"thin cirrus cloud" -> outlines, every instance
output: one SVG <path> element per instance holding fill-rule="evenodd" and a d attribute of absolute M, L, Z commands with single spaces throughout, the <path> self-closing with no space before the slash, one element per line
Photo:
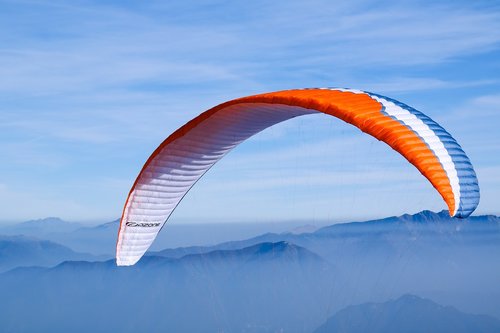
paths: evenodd
<path fill-rule="evenodd" d="M 361 15 L 355 12 L 365 4 L 355 2 L 349 7 L 327 6 L 322 1 L 315 4 L 300 5 L 295 3 L 289 6 L 265 5 L 259 7 L 258 14 L 242 19 L 248 26 L 239 21 L 214 20 L 190 25 L 180 22 L 163 24 L 159 21 L 166 13 L 155 15 L 137 14 L 132 10 L 94 6 L 94 10 L 85 9 L 83 13 L 76 7 L 63 6 L 55 9 L 63 17 L 69 16 L 77 21 L 60 20 L 67 33 L 46 40 L 27 28 L 17 30 L 17 36 L 22 42 L 13 41 L 1 51 L 2 68 L 0 74 L 13 79 L 1 83 L 0 90 L 9 92 L 29 89 L 42 94 L 81 90 L 93 90 L 150 81 L 178 84 L 209 82 L 246 82 L 259 81 L 256 76 L 274 72 L 270 65 L 278 69 L 289 68 L 299 72 L 312 67 L 317 69 L 365 67 L 375 65 L 395 66 L 436 63 L 456 57 L 485 51 L 498 47 L 500 24 L 499 14 L 463 10 L 448 6 L 398 8 L 381 6 Z M 32 24 L 34 29 L 47 20 L 39 16 Z M 200 11 L 193 2 L 185 10 Z M 48 27 L 47 36 L 61 27 Z M 279 18 L 274 14 L 280 12 Z"/>
<path fill-rule="evenodd" d="M 396 78 L 398 77 L 389 79 L 385 82 L 363 83 L 362 86 L 365 86 L 373 91 L 388 93 L 414 92 L 423 90 L 450 89 L 487 86 L 493 85 L 498 83 L 498 80 L 491 79 L 487 80 L 481 80 L 453 81 L 430 78 L 418 78 L 406 77 Z"/>
<path fill-rule="evenodd" d="M 320 0 L 308 1 L 255 1 L 249 2 L 199 1 L 134 3 L 85 1 L 5 1 L 0 4 L 0 76 L 0 96 L 3 101 L 0 113 L 0 152 L 10 163 L 0 166 L 0 183 L 5 184 L 4 191 L 24 192 L 16 188 L 21 172 L 32 178 L 30 192 L 42 194 L 44 188 L 56 189 L 45 214 L 81 220 L 90 215 L 111 217 L 121 211 L 123 196 L 147 156 L 168 134 L 199 113 L 226 100 L 259 92 L 301 87 L 345 86 L 408 97 L 410 104 L 417 99 L 426 110 L 437 110 L 431 116 L 444 123 L 479 164 L 479 169 L 489 170 L 500 162 L 486 153 L 497 146 L 491 142 L 497 139 L 494 126 L 498 100 L 498 80 L 493 75 L 500 43 L 500 8 L 487 2 L 410 2 L 393 3 L 365 1 L 336 2 Z M 226 176 L 241 190 L 239 202 L 254 200 L 242 189 L 249 184 L 238 178 L 242 171 L 251 182 L 260 179 L 273 191 L 294 184 L 299 187 L 316 186 L 321 179 L 331 186 L 356 187 L 360 179 L 377 180 L 379 167 L 393 163 L 395 177 L 415 177 L 388 148 L 330 121 L 318 119 L 304 122 L 314 133 L 293 130 L 302 122 L 293 121 L 268 130 L 241 146 L 211 172 L 212 184 Z M 85 190 L 85 183 L 107 179 L 111 176 L 121 184 L 95 195 L 102 205 L 55 183 L 63 182 Z M 323 177 L 298 172 L 282 171 L 288 164 L 306 168 Z M 27 218 L 38 218 L 44 207 L 41 203 L 36 210 L 18 209 Z M 207 201 L 208 190 L 188 200 L 197 204 Z M 68 197 L 80 204 L 57 206 L 57 199 Z M 272 208 L 273 214 L 288 217 L 285 206 Z M 356 163 L 372 163 L 374 168 L 362 169 Z M 13 211 L 25 204 L 11 200 Z M 246 209 L 243 204 L 235 204 L 235 212 Z M 446 96 L 446 106 L 435 94 Z M 361 179 L 355 175 L 364 170 L 368 172 Z M 258 165 L 274 168 L 272 172 Z M 262 216 L 270 212 L 263 207 Z M 345 172 L 351 164 L 353 172 Z M 271 158 L 276 164 L 266 164 Z M 296 179 L 283 179 L 287 175 Z"/>

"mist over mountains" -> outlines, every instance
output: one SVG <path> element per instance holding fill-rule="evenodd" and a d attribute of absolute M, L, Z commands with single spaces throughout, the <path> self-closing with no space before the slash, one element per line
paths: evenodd
<path fill-rule="evenodd" d="M 10 235 L 15 234 L 13 235 L 21 234 L 27 236 L 35 236 L 40 237 L 49 235 L 55 233 L 66 233 L 71 232 L 83 227 L 83 225 L 78 223 L 71 222 L 65 221 L 57 217 L 48 217 L 46 218 L 26 221 L 18 224 L 3 226 L 5 227 L 0 228 L 0 232 L 3 234 Z"/>
<path fill-rule="evenodd" d="M 500 260 L 500 219 L 496 216 L 477 216 L 462 220 L 450 218 L 447 212 L 436 213 L 425 211 L 415 214 L 370 221 L 338 224 L 322 228 L 314 232 L 296 235 L 292 233 L 266 234 L 248 240 L 224 243 L 213 247 L 193 247 L 164 250 L 153 254 L 171 257 L 178 257 L 191 253 L 202 253 L 208 250 L 221 249 L 235 249 L 263 242 L 286 241 L 307 248 L 335 266 L 347 281 L 351 281 L 354 291 L 350 298 L 351 304 L 369 301 L 379 301 L 409 293 L 430 298 L 444 304 L 455 304 L 465 311 L 489 314 L 500 317 Z"/>
<path fill-rule="evenodd" d="M 500 332 L 500 320 L 492 317 L 481 315 L 474 315 L 463 313 L 452 307 L 439 305 L 434 302 L 411 295 L 403 295 L 402 297 L 382 303 L 368 303 L 346 307 L 328 319 L 326 323 L 319 327 L 314 333 L 349 332 L 347 333 L 402 333 L 434 332 L 447 333 L 479 333 Z"/>
<path fill-rule="evenodd" d="M 490 332 L 500 315 L 500 219 L 495 216 L 479 216 L 461 220 L 449 218 L 446 212 L 436 213 L 425 211 L 420 213 L 371 221 L 340 224 L 319 228 L 291 228 L 291 232 L 269 233 L 238 241 L 224 242 L 216 245 L 181 247 L 149 252 L 135 267 L 117 267 L 113 260 L 73 251 L 72 243 L 84 248 L 95 242 L 115 244 L 117 221 L 93 227 L 81 227 L 57 234 L 67 236 L 65 246 L 25 236 L 6 236 L 0 239 L 0 268 L 31 265 L 44 267 L 19 267 L 0 275 L 0 332 L 24 332 L 44 331 L 59 332 L 117 331 L 178 332 L 218 331 L 233 332 L 308 332 L 341 325 L 343 332 L 357 332 L 375 318 L 387 318 L 381 321 L 391 325 L 396 301 L 399 307 L 436 323 L 437 327 L 457 328 L 437 325 L 439 318 L 448 318 L 440 323 L 473 323 L 460 332 Z M 419 296 L 452 307 L 454 311 L 426 300 L 420 302 Z M 417 295 L 416 299 L 406 297 L 400 302 L 399 297 L 407 294 Z M 474 317 L 469 314 L 483 314 L 491 317 Z M 162 233 L 169 233 L 168 225 Z"/>
<path fill-rule="evenodd" d="M 25 235 L 52 241 L 68 247 L 79 252 L 90 253 L 94 255 L 106 255 L 110 258 L 114 257 L 119 224 L 119 219 L 96 225 L 86 225 L 62 220 L 58 218 L 46 218 L 0 227 L 0 235 Z M 168 231 L 160 233 L 151 249 L 157 251 L 167 248 L 197 245 L 206 246 L 234 240 L 241 240 L 257 236 L 267 232 L 274 232 L 279 233 L 298 228 L 298 233 L 308 221 L 290 221 L 263 223 L 183 223 L 179 221 L 167 224 Z"/>
<path fill-rule="evenodd" d="M 0 236 L 0 273 L 16 267 L 27 266 L 52 266 L 68 260 L 86 260 L 88 261 L 101 260 L 104 258 L 84 253 L 79 253 L 74 251 L 69 248 L 53 242 L 21 235 L 19 236 Z"/>
<path fill-rule="evenodd" d="M 175 259 L 159 257 L 147 257 L 134 267 L 116 267 L 113 261 L 99 262 L 65 262 L 53 268 L 20 268 L 0 275 L 0 308 L 5 309 L 0 314 L 0 329 L 6 331 L 15 327 L 14 331 L 89 332 L 107 332 L 111 331 L 130 332 L 157 332 L 161 331 L 190 332 L 238 331 L 271 332 L 281 329 L 287 332 L 313 331 L 315 323 L 323 321 L 328 310 L 328 298 L 323 297 L 326 285 L 330 291 L 336 281 L 330 278 L 335 275 L 334 269 L 318 256 L 305 249 L 285 242 L 260 244 L 249 248 L 231 251 L 217 251 Z M 29 314 L 30 321 L 23 320 L 21 314 Z M 304 314 L 300 316 L 289 316 L 293 314 Z"/>

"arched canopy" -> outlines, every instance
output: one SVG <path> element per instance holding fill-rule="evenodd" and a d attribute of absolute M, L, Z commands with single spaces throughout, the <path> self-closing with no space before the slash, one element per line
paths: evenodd
<path fill-rule="evenodd" d="M 223 103 L 199 115 L 173 133 L 154 151 L 145 164 L 132 187 L 126 202 L 120 224 L 117 245 L 117 265 L 133 265 L 143 256 L 168 218 L 184 196 L 203 174 L 234 147 L 255 134 L 275 124 L 299 116 L 321 112 L 338 118 L 357 127 L 364 132 L 384 142 L 402 155 L 424 175 L 440 194 L 448 206 L 450 215 L 458 217 L 468 217 L 479 203 L 479 191 L 477 179 L 470 161 L 457 142 L 438 124 L 422 113 L 406 105 L 384 96 L 356 90 L 328 88 L 279 91 L 245 97 Z"/>

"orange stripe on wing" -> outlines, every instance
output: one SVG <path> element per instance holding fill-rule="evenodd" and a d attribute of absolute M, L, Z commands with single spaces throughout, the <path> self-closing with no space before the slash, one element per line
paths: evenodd
<path fill-rule="evenodd" d="M 244 102 L 262 102 L 284 104 L 314 109 L 339 118 L 359 128 L 364 132 L 386 143 L 408 160 L 427 178 L 440 194 L 448 205 L 450 216 L 455 210 L 455 200 L 449 179 L 439 160 L 422 139 L 408 127 L 396 120 L 382 113 L 382 105 L 367 94 L 359 94 L 334 90 L 318 89 L 310 89 L 306 90 L 292 90 L 246 97 L 235 101 Z"/>

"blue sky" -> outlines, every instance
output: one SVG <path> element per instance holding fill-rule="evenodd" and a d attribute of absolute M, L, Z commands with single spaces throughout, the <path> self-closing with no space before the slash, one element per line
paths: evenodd
<path fill-rule="evenodd" d="M 411 105 L 438 121 L 457 139 L 471 159 L 479 176 L 482 198 L 477 213 L 499 213 L 500 181 L 500 5 L 492 1 L 403 2 L 371 1 L 153 1 L 0 1 L 0 148 L 0 197 L 2 222 L 50 216 L 80 221 L 117 219 L 134 179 L 148 156 L 167 135 L 200 112 L 229 99 L 262 92 L 303 87 L 350 87 L 381 93 Z M 315 115 L 296 119 L 271 128 L 241 145 L 218 164 L 191 191 L 172 216 L 172 221 L 258 221 L 300 219 L 331 222 L 414 212 L 424 209 L 445 210 L 445 204 L 424 178 L 400 156 L 381 143 L 330 117 Z"/>

